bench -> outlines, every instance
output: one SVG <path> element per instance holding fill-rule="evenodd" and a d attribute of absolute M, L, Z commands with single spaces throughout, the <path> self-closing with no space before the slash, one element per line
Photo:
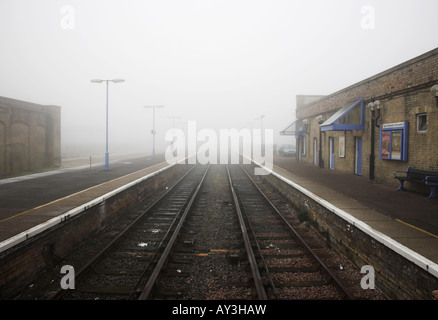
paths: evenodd
<path fill-rule="evenodd" d="M 418 184 L 422 184 L 430 187 L 431 191 L 428 197 L 429 199 L 436 198 L 436 188 L 438 185 L 438 172 L 429 171 L 412 168 L 408 166 L 407 171 L 394 171 L 394 178 L 400 180 L 400 185 L 397 191 L 405 191 L 403 184 L 405 180 L 406 181 Z"/>

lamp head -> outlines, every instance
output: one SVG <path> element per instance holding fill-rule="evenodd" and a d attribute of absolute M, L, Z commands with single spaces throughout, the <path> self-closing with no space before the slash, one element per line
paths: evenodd
<path fill-rule="evenodd" d="M 378 111 L 379 110 L 381 109 L 380 104 L 380 100 L 376 100 L 374 103 L 374 105 Z"/>
<path fill-rule="evenodd" d="M 436 105 L 438 108 L 438 84 L 434 84 L 436 85 L 432 86 L 431 90 L 431 94 L 435 97 L 436 101 Z"/>
<path fill-rule="evenodd" d="M 318 115 L 316 118 L 317 123 L 320 124 L 323 122 L 323 118 L 322 115 Z"/>

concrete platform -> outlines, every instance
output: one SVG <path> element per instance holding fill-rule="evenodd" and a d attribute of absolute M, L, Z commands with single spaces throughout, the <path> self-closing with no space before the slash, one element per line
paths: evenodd
<path fill-rule="evenodd" d="M 298 163 L 295 159 L 286 157 L 275 157 L 273 171 L 306 189 L 357 219 L 365 223 L 372 229 L 385 235 L 436 264 L 438 263 L 438 199 L 427 199 L 427 195 L 408 191 L 404 192 L 398 191 L 394 187 L 373 182 L 366 178 L 337 172 L 303 163 Z"/>
<path fill-rule="evenodd" d="M 92 175 L 88 169 L 74 167 L 53 172 L 5 180 L 0 180 L 0 186 L 4 190 L 2 194 L 7 195 L 8 192 L 15 195 L 10 197 L 5 196 L 0 201 L 0 244 L 18 237 L 21 233 L 32 233 L 36 229 L 40 230 L 52 223 L 54 217 L 60 217 L 72 210 L 107 196 L 126 185 L 169 166 L 168 162 L 163 162 L 159 159 L 144 161 L 136 166 L 127 167 L 122 165 L 118 167 L 114 165 L 110 168 L 111 172 L 105 171 L 101 168 L 95 168 Z M 137 170 L 139 166 L 144 168 Z M 57 181 L 63 181 L 62 185 Z M 71 194 L 71 190 L 77 191 Z M 39 191 L 37 186 L 41 186 Z"/>

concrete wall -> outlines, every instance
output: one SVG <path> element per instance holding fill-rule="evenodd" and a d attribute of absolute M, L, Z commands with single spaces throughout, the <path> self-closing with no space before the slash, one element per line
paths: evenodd
<path fill-rule="evenodd" d="M 405 170 L 409 166 L 421 169 L 438 171 L 438 149 L 436 148 L 438 139 L 438 110 L 435 99 L 430 92 L 431 87 L 438 82 L 438 48 L 408 61 L 344 89 L 313 102 L 305 104 L 302 97 L 297 96 L 297 104 L 296 117 L 309 120 L 306 136 L 306 154 L 302 157 L 302 161 L 313 164 L 314 158 L 313 140 L 317 138 L 318 150 L 321 141 L 321 150 L 318 156 L 321 160 L 324 168 L 328 168 L 329 156 L 329 138 L 334 137 L 335 153 L 335 169 L 350 174 L 354 174 L 355 164 L 355 137 L 362 137 L 362 177 L 372 177 L 371 156 L 372 152 L 371 147 L 374 138 L 375 169 L 374 176 L 376 181 L 391 184 L 397 183 L 393 178 L 393 170 Z M 377 122 L 379 124 L 409 121 L 408 161 L 383 160 L 379 158 L 380 133 L 379 128 L 374 126 L 374 135 L 372 131 L 371 110 L 366 105 L 377 100 L 381 102 L 380 117 Z M 328 131 L 320 133 L 317 117 L 321 116 L 323 122 L 348 102 L 363 98 L 365 107 L 365 130 L 343 131 Z M 427 114 L 427 132 L 417 132 L 417 114 Z M 339 137 L 345 137 L 345 157 L 339 157 Z"/>
<path fill-rule="evenodd" d="M 61 111 L 59 106 L 46 106 L 8 98 L 0 97 L 0 177 L 15 175 L 44 168 L 59 167 L 61 163 L 61 139 L 60 128 L 61 124 L 60 115 Z"/>

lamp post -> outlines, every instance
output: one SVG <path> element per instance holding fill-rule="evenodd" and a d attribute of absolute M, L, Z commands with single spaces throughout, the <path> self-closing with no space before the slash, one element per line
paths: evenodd
<path fill-rule="evenodd" d="M 155 127 L 155 109 L 158 108 L 164 108 L 164 106 L 145 106 L 145 108 L 152 108 L 153 110 L 153 128 L 151 132 L 153 136 L 153 158 L 155 158 L 155 136 L 156 132 Z"/>
<path fill-rule="evenodd" d="M 369 176 L 370 180 L 374 180 L 375 176 L 375 150 L 374 152 L 375 146 L 375 127 L 380 127 L 380 126 L 377 122 L 380 117 L 380 102 L 378 99 L 377 101 L 371 102 L 366 105 L 370 108 L 371 114 L 371 129 L 370 136 L 371 134 L 370 145 L 371 148 L 370 153 Z M 377 110 L 377 114 L 376 116 L 376 112 Z"/>
<path fill-rule="evenodd" d="M 263 120 L 265 116 L 263 115 L 259 116 L 261 117 L 254 119 L 257 120 L 261 120 L 261 131 L 263 131 Z"/>
<path fill-rule="evenodd" d="M 175 126 L 175 119 L 181 119 L 181 117 L 177 116 L 169 116 L 166 118 L 173 119 L 173 129 Z"/>
<path fill-rule="evenodd" d="M 123 79 L 111 79 L 113 80 L 105 79 L 92 79 L 91 82 L 95 83 L 99 83 L 106 82 L 106 144 L 105 163 L 105 170 L 109 170 L 109 161 L 108 142 L 108 83 L 111 82 L 116 83 L 120 83 L 126 81 Z"/>

